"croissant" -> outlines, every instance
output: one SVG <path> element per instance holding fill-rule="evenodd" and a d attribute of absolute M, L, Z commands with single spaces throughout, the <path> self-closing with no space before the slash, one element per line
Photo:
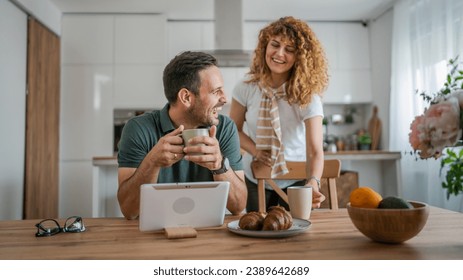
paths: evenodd
<path fill-rule="evenodd" d="M 262 230 L 264 219 L 266 216 L 266 214 L 261 212 L 249 212 L 242 216 L 239 221 L 239 226 L 241 229 L 250 230 Z"/>
<path fill-rule="evenodd" d="M 270 207 L 267 215 L 264 220 L 263 226 L 263 230 L 273 230 L 271 231 L 280 230 L 284 230 L 289 229 L 292 225 L 293 221 L 291 216 L 283 207 L 279 206 L 272 206 L 274 207 Z"/>
<path fill-rule="evenodd" d="M 273 230 L 271 231 L 289 229 L 292 225 L 292 218 L 288 211 L 284 208 L 280 206 L 273 206 L 269 208 L 268 213 L 256 212 L 250 212 L 242 216 L 239 221 L 239 228 L 246 230 Z"/>

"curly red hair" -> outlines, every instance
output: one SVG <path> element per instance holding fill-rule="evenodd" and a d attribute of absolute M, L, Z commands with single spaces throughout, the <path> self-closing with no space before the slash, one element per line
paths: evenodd
<path fill-rule="evenodd" d="M 328 84 L 327 63 L 323 47 L 311 29 L 306 22 L 287 16 L 271 23 L 260 31 L 258 39 L 258 44 L 254 52 L 253 60 L 250 69 L 250 79 L 246 82 L 253 83 L 257 83 L 261 82 L 266 86 L 270 78 L 270 70 L 265 61 L 266 48 L 271 38 L 277 36 L 281 36 L 286 40 L 293 44 L 296 50 L 295 54 L 296 58 L 295 64 L 291 70 L 290 77 L 286 85 L 286 93 L 287 99 L 290 104 L 298 104 L 302 107 L 307 106 L 311 101 L 314 94 L 322 95 Z"/>

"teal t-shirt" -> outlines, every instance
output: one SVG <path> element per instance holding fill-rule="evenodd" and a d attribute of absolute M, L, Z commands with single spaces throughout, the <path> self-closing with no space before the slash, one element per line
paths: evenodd
<path fill-rule="evenodd" d="M 122 132 L 121 139 L 118 145 L 118 161 L 119 167 L 124 167 L 137 168 L 152 148 L 159 140 L 162 137 L 175 129 L 168 114 L 168 103 L 163 109 L 150 112 L 130 119 L 124 127 Z M 219 143 L 222 154 L 229 159 L 230 167 L 234 170 L 242 170 L 242 157 L 240 151 L 240 146 L 238 132 L 235 123 L 229 118 L 223 115 L 219 115 L 219 122 L 217 129 L 216 137 Z M 169 167 L 161 168 L 157 183 L 208 181 L 213 181 L 213 176 L 210 170 L 187 160 L 183 159 Z M 148 183 L 156 183 L 154 182 L 145 182 Z"/>

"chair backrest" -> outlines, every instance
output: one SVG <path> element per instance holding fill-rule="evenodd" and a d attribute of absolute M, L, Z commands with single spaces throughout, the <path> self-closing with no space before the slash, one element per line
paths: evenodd
<path fill-rule="evenodd" d="M 285 202 L 289 202 L 286 193 L 279 188 L 274 181 L 275 180 L 291 179 L 298 180 L 302 180 L 307 179 L 306 170 L 306 162 L 297 162 L 287 161 L 286 163 L 289 173 L 282 175 L 271 179 L 271 168 L 255 160 L 251 165 L 254 177 L 258 180 L 258 188 L 259 210 L 261 212 L 266 212 L 265 197 L 265 181 L 269 184 Z M 336 187 L 336 178 L 340 177 L 341 164 L 340 160 L 333 159 L 331 160 L 325 160 L 322 177 L 321 179 L 325 180 L 326 178 L 328 185 L 328 190 L 330 198 L 330 209 L 338 209 L 338 203 Z"/>

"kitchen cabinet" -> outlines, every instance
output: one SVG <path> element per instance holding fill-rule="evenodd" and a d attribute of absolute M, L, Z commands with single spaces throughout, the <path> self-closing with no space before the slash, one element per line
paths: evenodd
<path fill-rule="evenodd" d="M 113 130 L 112 126 L 113 118 L 113 108 L 112 104 L 113 96 L 113 71 L 111 65 L 87 64 L 78 65 L 72 64 L 62 65 L 62 85 L 60 127 L 60 161 L 86 160 L 90 160 L 94 154 L 112 154 L 112 149 L 111 145 L 113 137 Z"/>
<path fill-rule="evenodd" d="M 114 108 L 156 108 L 161 107 L 165 104 L 166 100 L 162 91 L 162 71 L 167 61 L 166 56 L 167 41 L 165 16 L 160 15 L 64 15 L 62 25 L 63 31 L 63 64 L 68 65 L 72 64 L 87 65 L 103 64 L 112 67 L 113 90 L 112 94 L 114 98 L 112 103 Z"/>
<path fill-rule="evenodd" d="M 62 66 L 62 83 L 61 106 L 60 137 L 60 178 L 59 205 L 60 217 L 65 217 L 73 215 L 90 216 L 90 212 L 91 194 L 90 186 L 92 182 L 92 164 L 91 159 L 94 154 L 112 155 L 113 127 L 113 108 L 112 104 L 113 96 L 113 85 L 112 66 L 104 64 L 68 64 Z"/>
<path fill-rule="evenodd" d="M 126 64 L 122 65 L 115 65 L 114 70 L 114 109 L 144 109 L 163 108 L 167 101 L 164 93 L 162 79 L 164 66 L 153 64 Z"/>
<path fill-rule="evenodd" d="M 335 66 L 336 69 L 348 69 L 352 70 L 359 69 L 371 69 L 370 62 L 369 37 L 368 28 L 360 23 L 338 23 L 336 26 L 335 32 L 337 39 L 336 49 L 337 53 L 337 60 Z"/>
<path fill-rule="evenodd" d="M 115 51 L 114 64 L 115 79 L 114 90 L 114 108 L 124 109 L 125 108 L 162 108 L 167 101 L 164 95 L 162 79 L 162 72 L 168 60 L 166 57 L 167 49 L 167 28 L 165 15 L 118 15 L 114 17 L 114 29 L 115 39 L 114 47 Z"/>
<path fill-rule="evenodd" d="M 329 74 L 330 78 L 328 87 L 324 94 L 324 104 L 341 104 L 364 103 L 371 103 L 373 99 L 372 94 L 369 37 L 368 28 L 359 23 L 309 23 L 323 45 L 327 56 L 329 67 Z"/>
<path fill-rule="evenodd" d="M 371 85 L 371 71 L 368 69 L 349 69 L 345 70 L 333 70 L 329 71 L 330 79 L 328 87 L 324 94 L 323 98 L 324 104 L 341 104 L 364 103 L 368 103 L 372 102 Z"/>
<path fill-rule="evenodd" d="M 62 19 L 62 64 L 66 65 L 71 64 L 112 64 L 114 55 L 114 49 L 113 45 L 114 39 L 114 21 L 112 16 L 78 15 L 64 15 Z"/>
<path fill-rule="evenodd" d="M 244 23 L 243 40 L 243 48 L 246 50 L 250 51 L 254 51 L 257 45 L 259 33 L 261 29 L 263 29 L 266 25 L 270 23 L 270 21 L 266 22 L 246 22 Z"/>
<path fill-rule="evenodd" d="M 329 68 L 332 69 L 337 69 L 338 53 L 338 38 L 336 30 L 339 23 L 331 22 L 327 22 L 323 23 L 319 22 L 308 22 L 309 25 L 315 33 L 317 37 L 323 46 L 326 56 L 328 60 Z"/>
<path fill-rule="evenodd" d="M 168 21 L 167 26 L 168 31 L 166 36 L 168 44 L 168 58 L 171 59 L 181 52 L 189 50 L 213 50 L 215 46 L 214 37 L 214 21 Z"/>
<path fill-rule="evenodd" d="M 164 65 L 166 61 L 165 55 L 167 44 L 166 39 L 166 18 L 161 15 L 116 15 L 114 18 L 114 50 L 115 54 L 114 61 L 115 64 L 157 64 Z"/>

